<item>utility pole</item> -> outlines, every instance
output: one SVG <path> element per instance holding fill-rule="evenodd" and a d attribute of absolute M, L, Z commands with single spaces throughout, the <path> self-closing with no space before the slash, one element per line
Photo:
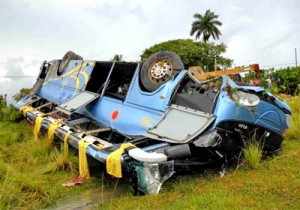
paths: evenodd
<path fill-rule="evenodd" d="M 4 98 L 5 108 L 7 105 L 7 94 L 4 94 Z"/>
<path fill-rule="evenodd" d="M 297 48 L 295 48 L 295 62 L 297 68 Z"/>
<path fill-rule="evenodd" d="M 217 69 L 217 63 L 216 56 L 215 54 L 214 61 L 214 66 L 216 72 Z"/>

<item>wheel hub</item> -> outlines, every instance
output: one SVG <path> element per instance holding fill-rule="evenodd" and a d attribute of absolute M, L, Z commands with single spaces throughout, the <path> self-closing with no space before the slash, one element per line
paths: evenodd
<path fill-rule="evenodd" d="M 171 75 L 172 70 L 172 66 L 170 61 L 166 59 L 165 59 L 157 61 L 153 64 L 150 70 L 150 75 L 152 79 L 158 82 L 163 82 L 167 79 L 164 77 L 167 77 Z"/>

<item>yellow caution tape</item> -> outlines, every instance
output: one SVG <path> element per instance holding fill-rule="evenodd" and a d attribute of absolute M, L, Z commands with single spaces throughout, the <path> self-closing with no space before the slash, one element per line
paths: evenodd
<path fill-rule="evenodd" d="M 34 108 L 28 105 L 25 105 L 21 107 L 20 110 L 22 113 L 25 118 L 27 116 L 27 112 L 35 110 L 34 109 Z"/>
<path fill-rule="evenodd" d="M 39 139 L 38 138 L 38 137 L 42 123 L 42 122 L 44 118 L 40 116 L 38 116 L 35 120 L 35 124 L 33 132 L 34 134 L 35 140 Z"/>
<path fill-rule="evenodd" d="M 58 127 L 62 125 L 61 122 L 57 121 L 52 122 L 49 126 L 48 129 L 47 137 L 49 141 L 50 140 L 52 142 L 54 138 L 54 133 L 57 128 Z"/>
<path fill-rule="evenodd" d="M 134 147 L 136 146 L 131 143 L 123 143 L 125 144 L 121 144 L 120 148 L 109 154 L 106 160 L 106 167 L 107 173 L 117 178 L 122 178 L 121 160 L 121 157 L 124 152 L 126 148 L 130 147 Z"/>
<path fill-rule="evenodd" d="M 87 146 L 92 143 L 87 142 L 83 139 L 78 142 L 79 150 L 79 173 L 81 178 L 89 179 L 90 177 L 89 169 L 87 160 L 86 151 Z"/>
<path fill-rule="evenodd" d="M 64 137 L 64 155 L 66 159 L 68 156 L 68 152 L 69 148 L 68 145 L 69 147 L 68 143 L 68 139 L 70 135 L 72 132 L 73 131 L 68 131 L 68 132 Z"/>

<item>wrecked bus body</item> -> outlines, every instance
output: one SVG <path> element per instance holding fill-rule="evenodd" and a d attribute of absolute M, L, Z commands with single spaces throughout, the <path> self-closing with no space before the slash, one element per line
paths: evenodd
<path fill-rule="evenodd" d="M 105 164 L 107 173 L 118 178 L 124 177 L 130 181 L 135 194 L 143 193 L 158 193 L 163 182 L 169 178 L 177 170 L 176 166 L 190 166 L 207 164 L 217 162 L 224 164 L 231 158 L 238 154 L 248 141 L 259 141 L 264 151 L 273 152 L 280 150 L 284 132 L 289 126 L 289 121 L 291 114 L 290 108 L 284 103 L 260 87 L 235 84 L 227 75 L 204 81 L 197 81 L 188 71 L 184 70 L 182 62 L 176 54 L 162 51 L 151 55 L 144 63 L 134 62 L 113 62 L 87 61 L 69 51 L 63 58 L 42 64 L 40 74 L 30 94 L 17 103 L 17 107 L 22 110 L 27 119 L 35 124 L 35 131 L 39 121 L 41 128 L 51 133 L 57 138 L 80 150 L 83 145 L 83 151 L 88 155 Z M 85 167 L 80 166 L 79 171 L 82 176 L 87 175 L 83 171 Z"/>

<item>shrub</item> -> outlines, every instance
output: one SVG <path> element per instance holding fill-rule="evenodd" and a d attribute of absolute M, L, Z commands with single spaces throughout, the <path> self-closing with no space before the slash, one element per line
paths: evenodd
<path fill-rule="evenodd" d="M 283 69 L 282 69 L 271 74 L 270 74 L 273 81 L 275 81 L 277 86 L 278 90 L 279 93 L 283 93 L 293 95 L 298 95 L 300 91 L 299 92 L 300 86 L 300 67 L 291 67 L 293 68 L 288 67 Z"/>
<path fill-rule="evenodd" d="M 19 111 L 11 105 L 7 107 L 4 107 L 0 108 L 0 121 L 7 122 L 17 122 L 24 118 L 23 117 L 20 111 Z"/>

